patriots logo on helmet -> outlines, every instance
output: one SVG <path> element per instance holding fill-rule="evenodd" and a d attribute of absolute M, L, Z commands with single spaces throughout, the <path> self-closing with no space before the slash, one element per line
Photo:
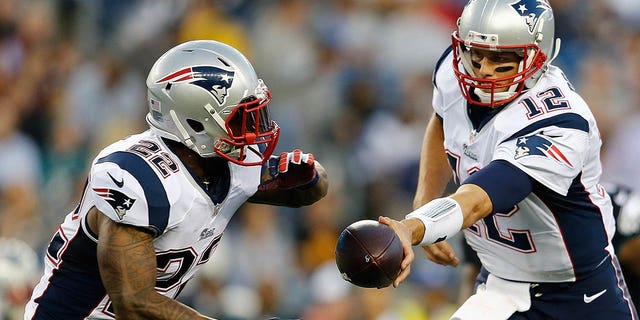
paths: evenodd
<path fill-rule="evenodd" d="M 156 81 L 156 84 L 167 82 L 173 83 L 186 82 L 203 88 L 211 93 L 214 97 L 219 105 L 222 106 L 225 102 L 234 79 L 235 72 L 212 66 L 197 66 L 195 67 L 188 67 L 170 74 Z"/>
<path fill-rule="evenodd" d="M 132 205 L 135 203 L 136 199 L 131 198 L 124 194 L 116 190 L 105 188 L 92 188 L 100 197 L 104 199 L 110 204 L 117 214 L 119 219 L 122 220 L 127 211 L 127 210 L 131 209 Z"/>
<path fill-rule="evenodd" d="M 560 149 L 542 133 L 534 134 L 536 135 L 519 137 L 516 143 L 517 147 L 515 151 L 516 153 L 513 159 L 519 159 L 526 156 L 540 156 L 549 157 L 566 165 L 571 168 L 574 167 Z"/>
<path fill-rule="evenodd" d="M 534 33 L 534 28 L 538 20 L 543 13 L 548 10 L 552 10 L 548 0 L 520 0 L 510 5 L 523 17 L 524 17 L 527 24 L 531 33 Z"/>

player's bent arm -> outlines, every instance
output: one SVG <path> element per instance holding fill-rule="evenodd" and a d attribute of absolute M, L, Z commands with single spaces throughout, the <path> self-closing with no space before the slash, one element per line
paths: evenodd
<path fill-rule="evenodd" d="M 329 185 L 327 173 L 325 169 L 318 161 L 314 161 L 315 169 L 317 173 L 317 179 L 313 179 L 311 183 L 294 188 L 288 189 L 283 189 L 261 190 L 257 191 L 248 201 L 254 203 L 291 207 L 299 207 L 311 205 L 321 199 L 327 194 Z"/>
<path fill-rule="evenodd" d="M 418 182 L 413 204 L 414 209 L 419 207 L 434 199 L 442 196 L 447 184 L 451 178 L 451 173 L 444 148 L 444 136 L 442 122 L 434 112 L 428 124 L 424 136 L 420 159 Z"/>
<path fill-rule="evenodd" d="M 94 208 L 91 213 L 90 224 L 95 225 L 98 236 L 97 257 L 101 278 L 114 307 L 117 319 L 211 319 L 200 314 L 186 305 L 157 293 L 154 288 L 156 281 L 156 260 L 152 237 L 151 233 L 141 228 L 116 223 Z"/>
<path fill-rule="evenodd" d="M 533 183 L 528 175 L 513 165 L 503 160 L 496 160 L 468 178 L 450 197 L 434 199 L 434 200 L 408 214 L 403 222 L 411 232 L 412 245 L 426 245 L 440 241 L 452 236 L 460 230 L 469 227 L 479 220 L 494 212 L 505 212 L 512 209 L 514 205 L 521 201 L 532 191 Z"/>
<path fill-rule="evenodd" d="M 477 221 L 494 212 L 505 212 L 526 197 L 532 190 L 534 184 L 528 175 L 513 165 L 503 160 L 496 160 L 472 175 L 465 182 L 453 195 L 445 198 L 437 198 L 420 207 L 407 215 L 404 220 L 398 221 L 385 217 L 380 217 L 379 221 L 391 227 L 398 235 L 401 240 L 405 256 L 401 264 L 401 271 L 392 286 L 396 287 L 407 278 L 410 272 L 410 265 L 415 258 L 411 246 L 416 245 L 436 245 L 444 244 L 443 240 L 470 226 Z M 450 256 L 452 252 L 443 251 L 430 254 L 425 251 L 429 259 L 437 263 L 445 265 L 449 264 L 456 265 L 456 258 Z"/>
<path fill-rule="evenodd" d="M 488 215 L 492 212 L 492 204 L 490 199 L 486 192 L 478 186 L 473 184 L 464 184 L 458 188 L 456 192 L 450 196 L 445 198 L 438 198 L 415 210 L 406 216 L 406 219 L 401 222 L 411 230 L 411 239 L 412 245 L 427 245 L 442 241 L 454 235 L 459 231 L 472 225 L 478 220 Z"/>

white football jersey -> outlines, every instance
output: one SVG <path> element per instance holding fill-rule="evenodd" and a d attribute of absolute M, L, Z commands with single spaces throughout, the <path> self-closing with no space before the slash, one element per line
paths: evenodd
<path fill-rule="evenodd" d="M 443 57 L 434 76 L 435 91 L 433 101 L 434 110 L 442 121 L 445 136 L 444 147 L 457 184 L 463 183 L 472 174 L 495 160 L 507 161 L 527 174 L 534 180 L 533 192 L 510 210 L 493 214 L 479 221 L 464 231 L 465 237 L 477 253 L 483 265 L 492 274 L 505 279 L 530 282 L 560 282 L 571 281 L 593 270 L 612 252 L 611 241 L 615 227 L 610 200 L 599 183 L 601 172 L 599 152 L 602 144 L 595 119 L 584 100 L 578 95 L 559 68 L 551 65 L 538 84 L 491 116 L 477 122 L 475 129 L 470 118 L 467 100 L 462 96 L 452 69 L 452 55 L 449 49 Z"/>
<path fill-rule="evenodd" d="M 25 319 L 39 318 L 64 319 L 114 319 L 113 308 L 99 275 L 96 254 L 97 238 L 87 225 L 87 213 L 94 206 L 115 222 L 146 228 L 153 232 L 157 263 L 156 292 L 174 299 L 199 267 L 207 262 L 217 245 L 228 222 L 239 207 L 256 192 L 260 181 L 260 166 L 245 167 L 225 162 L 229 169 L 229 188 L 227 193 L 217 197 L 207 192 L 205 186 L 178 158 L 161 139 L 149 130 L 119 141 L 102 150 L 93 162 L 80 204 L 73 212 L 69 213 L 53 237 L 46 251 L 44 275 L 35 289 L 26 309 Z"/>

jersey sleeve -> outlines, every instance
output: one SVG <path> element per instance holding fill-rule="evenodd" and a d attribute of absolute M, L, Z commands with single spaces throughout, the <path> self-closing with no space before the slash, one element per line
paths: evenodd
<path fill-rule="evenodd" d="M 442 117 L 444 110 L 444 100 L 445 90 L 451 90 L 451 88 L 458 91 L 457 83 L 452 82 L 455 78 L 451 77 L 452 72 L 451 68 L 446 67 L 452 62 L 452 48 L 450 45 L 443 53 L 437 62 L 432 75 L 433 92 L 432 101 L 432 105 L 435 113 L 441 117 Z"/>
<path fill-rule="evenodd" d="M 115 152 L 97 160 L 90 172 L 90 185 L 89 192 L 92 192 L 95 202 L 95 206 L 103 213 L 115 222 L 144 228 L 150 230 L 157 237 L 165 231 L 168 226 L 170 206 L 165 188 L 159 178 L 145 160 L 129 152 Z"/>
<path fill-rule="evenodd" d="M 544 123 L 533 125 L 520 131 L 498 145 L 493 160 L 504 160 L 511 163 L 537 181 L 552 190 L 562 195 L 566 195 L 573 181 L 582 170 L 586 157 L 586 153 L 589 149 L 588 124 L 585 119 L 577 115 L 573 115 L 555 120 L 563 120 L 556 123 L 552 120 Z"/>
<path fill-rule="evenodd" d="M 433 91 L 432 104 L 433 110 L 435 114 L 442 118 L 443 110 L 442 94 L 441 90 L 436 87 L 434 87 Z"/>

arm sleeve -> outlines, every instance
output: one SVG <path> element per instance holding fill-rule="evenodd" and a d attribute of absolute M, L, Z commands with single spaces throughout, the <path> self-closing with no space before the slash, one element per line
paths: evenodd
<path fill-rule="evenodd" d="M 531 193 L 533 185 L 531 178 L 523 171 L 512 164 L 504 160 L 494 160 L 485 167 L 472 175 L 465 180 L 463 184 L 474 184 L 482 188 L 488 194 L 493 206 L 493 213 L 498 212 L 508 212 L 518 203 Z"/>

